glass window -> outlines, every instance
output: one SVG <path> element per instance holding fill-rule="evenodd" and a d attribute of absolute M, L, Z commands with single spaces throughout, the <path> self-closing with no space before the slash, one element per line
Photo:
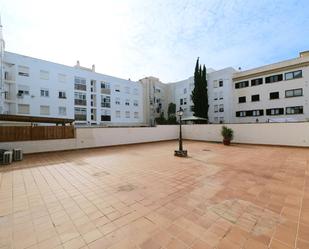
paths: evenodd
<path fill-rule="evenodd" d="M 246 97 L 244 96 L 240 97 L 239 98 L 239 103 L 245 103 L 246 101 Z"/>
<path fill-rule="evenodd" d="M 66 107 L 59 107 L 58 110 L 59 115 L 64 116 L 66 115 Z"/>
<path fill-rule="evenodd" d="M 283 79 L 283 75 L 281 74 L 277 74 L 279 75 L 274 75 L 266 77 L 265 79 L 265 83 L 272 83 L 280 81 L 284 80 Z"/>
<path fill-rule="evenodd" d="M 298 114 L 303 114 L 303 106 L 295 106 L 293 107 L 286 107 L 286 113 L 287 115 Z"/>
<path fill-rule="evenodd" d="M 302 90 L 302 88 L 298 89 L 294 89 L 288 90 L 285 91 L 285 96 L 286 98 L 291 97 L 298 97 L 303 95 Z"/>
<path fill-rule="evenodd" d="M 46 105 L 41 105 L 40 108 L 40 114 L 43 115 L 49 115 L 50 113 L 50 107 Z"/>
<path fill-rule="evenodd" d="M 255 95 L 252 95 L 251 97 L 251 101 L 254 102 L 261 100 L 260 99 L 260 98 L 259 94 Z"/>
<path fill-rule="evenodd" d="M 49 97 L 49 90 L 47 89 L 41 89 L 40 92 L 41 97 Z"/>
<path fill-rule="evenodd" d="M 110 108 L 110 96 L 105 95 L 101 95 L 101 107 Z"/>
<path fill-rule="evenodd" d="M 297 78 L 301 78 L 302 76 L 302 70 L 297 70 L 299 71 L 296 71 L 285 73 L 285 80 L 295 79 Z"/>
<path fill-rule="evenodd" d="M 40 70 L 40 79 L 47 80 L 49 79 L 49 72 L 44 70 Z"/>
<path fill-rule="evenodd" d="M 270 97 L 271 101 L 273 99 L 279 99 L 279 92 L 272 92 L 270 93 Z"/>
<path fill-rule="evenodd" d="M 23 66 L 18 66 L 18 75 L 21 76 L 29 77 L 30 73 L 29 74 L 29 70 L 30 72 L 29 67 Z"/>

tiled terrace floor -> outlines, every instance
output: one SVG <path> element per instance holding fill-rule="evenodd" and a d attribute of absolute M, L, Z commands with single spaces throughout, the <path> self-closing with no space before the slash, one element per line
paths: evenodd
<path fill-rule="evenodd" d="M 185 248 L 204 249 L 212 248 L 227 249 L 245 248 L 249 249 L 278 248 L 286 249 L 291 248 L 309 249 L 309 149 L 235 145 L 228 147 L 218 144 L 187 141 L 184 146 L 189 150 L 190 158 L 174 158 L 173 149 L 177 147 L 177 142 L 166 142 L 56 153 L 50 153 L 26 156 L 24 161 L 15 164 L 10 168 L 1 168 L 0 173 L 0 248 L 29 249 L 63 248 L 67 249 L 80 248 L 102 249 L 106 248 L 171 249 L 181 249 Z"/>

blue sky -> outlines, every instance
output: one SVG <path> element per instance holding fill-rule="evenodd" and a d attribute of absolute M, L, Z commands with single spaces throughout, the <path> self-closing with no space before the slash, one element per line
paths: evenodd
<path fill-rule="evenodd" d="M 76 60 L 80 60 L 82 66 L 89 66 L 96 64 L 97 71 L 106 74 L 136 80 L 146 76 L 156 76 L 164 82 L 172 82 L 187 78 L 193 74 L 196 57 L 200 57 L 202 62 L 208 67 L 219 69 L 229 66 L 237 68 L 247 69 L 299 56 L 299 51 L 309 50 L 309 1 L 305 0 L 251 0 L 134 0 L 90 0 L 86 1 L 60 0 L 0 0 L 0 8 L 7 50 L 68 65 L 74 65 Z"/>

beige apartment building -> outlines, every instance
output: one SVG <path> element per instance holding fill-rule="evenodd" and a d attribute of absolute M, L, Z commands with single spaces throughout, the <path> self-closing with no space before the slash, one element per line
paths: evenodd
<path fill-rule="evenodd" d="M 298 58 L 284 61 L 244 71 L 233 73 L 233 89 L 231 93 L 232 97 L 232 118 L 231 122 L 236 123 L 269 122 L 286 122 L 309 121 L 309 51 L 305 51 L 300 53 Z"/>

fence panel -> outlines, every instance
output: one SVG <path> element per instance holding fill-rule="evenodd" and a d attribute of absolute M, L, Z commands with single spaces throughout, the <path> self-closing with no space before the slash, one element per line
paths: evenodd
<path fill-rule="evenodd" d="M 16 141 L 35 140 L 59 139 L 75 138 L 75 130 L 74 126 L 37 126 L 33 127 L 27 126 L 0 126 L 0 142 Z"/>

